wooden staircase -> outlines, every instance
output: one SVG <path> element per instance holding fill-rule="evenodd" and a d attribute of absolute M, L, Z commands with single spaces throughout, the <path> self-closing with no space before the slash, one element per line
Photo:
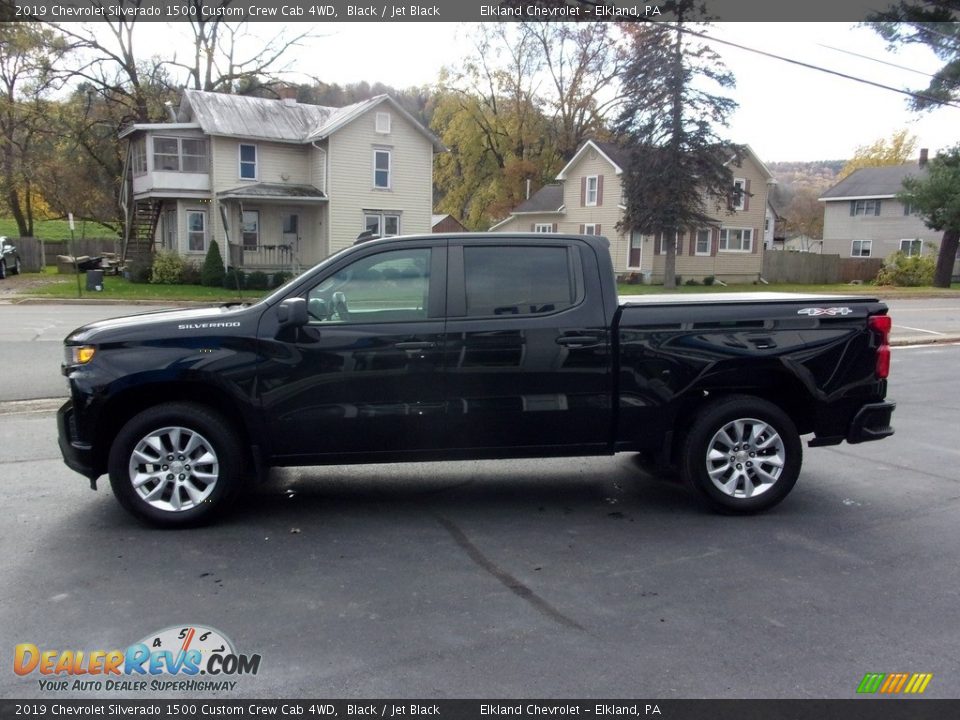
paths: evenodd
<path fill-rule="evenodd" d="M 131 260 L 151 255 L 154 250 L 156 231 L 160 216 L 162 204 L 161 200 L 154 198 L 134 201 L 121 261 L 124 264 Z"/>

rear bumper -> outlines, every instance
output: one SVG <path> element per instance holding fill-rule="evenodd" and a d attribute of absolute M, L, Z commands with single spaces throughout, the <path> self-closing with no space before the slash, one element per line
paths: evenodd
<path fill-rule="evenodd" d="M 865 405 L 857 412 L 852 421 L 846 437 L 847 443 L 854 444 L 886 438 L 894 434 L 894 430 L 891 426 L 891 417 L 896 406 L 894 402 L 884 401 Z"/>
<path fill-rule="evenodd" d="M 96 480 L 100 474 L 94 467 L 92 445 L 77 440 L 74 419 L 73 401 L 68 401 L 57 411 L 58 439 L 59 447 L 65 463 L 68 467 L 92 480 Z"/>

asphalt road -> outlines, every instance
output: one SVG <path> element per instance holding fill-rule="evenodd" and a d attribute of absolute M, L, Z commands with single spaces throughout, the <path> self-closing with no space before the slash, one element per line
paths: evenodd
<path fill-rule="evenodd" d="M 751 518 L 722 518 L 699 509 L 686 489 L 642 474 L 628 454 L 610 458 L 342 467 L 276 472 L 272 481 L 242 502 L 236 513 L 214 528 L 169 532 L 144 529 L 122 511 L 103 482 L 95 494 L 59 460 L 52 412 L 0 403 L 0 474 L 3 478 L 0 548 L 0 697 L 43 697 L 35 675 L 24 679 L 10 672 L 14 644 L 32 642 L 46 649 L 120 649 L 164 627 L 205 623 L 226 633 L 240 652 L 262 654 L 260 674 L 244 677 L 224 697 L 583 697 L 850 698 L 866 672 L 933 672 L 926 697 L 955 698 L 960 694 L 960 481 L 956 428 L 960 426 L 959 345 L 895 349 L 890 394 L 898 403 L 895 436 L 883 442 L 807 450 L 804 469 L 794 493 L 774 511 Z"/>

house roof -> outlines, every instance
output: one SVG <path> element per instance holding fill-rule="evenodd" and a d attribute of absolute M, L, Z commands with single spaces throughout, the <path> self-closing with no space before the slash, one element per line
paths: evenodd
<path fill-rule="evenodd" d="M 308 142 L 324 139 L 373 108 L 385 103 L 411 123 L 414 128 L 429 140 L 438 153 L 446 150 L 438 138 L 388 95 L 380 95 L 365 101 L 338 108 L 281 100 L 184 89 L 177 119 L 179 123 L 194 122 L 207 134 L 302 144 Z"/>
<path fill-rule="evenodd" d="M 302 202 L 306 200 L 323 201 L 327 199 L 324 193 L 312 185 L 297 184 L 256 183 L 218 192 L 217 197 L 221 199 L 289 200 Z"/>
<path fill-rule="evenodd" d="M 530 197 L 518 205 L 511 214 L 530 213 L 556 213 L 561 211 L 564 203 L 563 198 L 563 184 L 549 184 L 541 188 Z"/>
<path fill-rule="evenodd" d="M 920 168 L 918 161 L 901 165 L 866 168 L 862 168 L 854 172 L 823 193 L 819 200 L 826 201 L 893 197 L 903 189 L 902 184 L 905 178 L 912 175 L 920 176 L 926 174 L 926 168 Z"/>

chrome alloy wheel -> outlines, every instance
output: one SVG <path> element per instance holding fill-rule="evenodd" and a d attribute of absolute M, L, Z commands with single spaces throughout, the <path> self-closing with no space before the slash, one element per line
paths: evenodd
<path fill-rule="evenodd" d="M 774 428 L 764 421 L 753 418 L 739 418 L 726 424 L 714 435 L 709 444 L 705 461 L 708 475 L 714 486 L 726 495 L 735 498 L 751 498 L 767 492 L 779 479 L 786 461 L 786 452 L 783 440 Z"/>
<path fill-rule="evenodd" d="M 142 500 L 157 509 L 170 512 L 178 512 L 195 508 L 208 499 L 215 488 L 219 477 L 219 462 L 215 449 L 207 439 L 195 431 L 188 428 L 175 426 L 161 428 L 151 432 L 138 441 L 131 454 L 128 465 L 129 477 L 132 487 Z"/>

